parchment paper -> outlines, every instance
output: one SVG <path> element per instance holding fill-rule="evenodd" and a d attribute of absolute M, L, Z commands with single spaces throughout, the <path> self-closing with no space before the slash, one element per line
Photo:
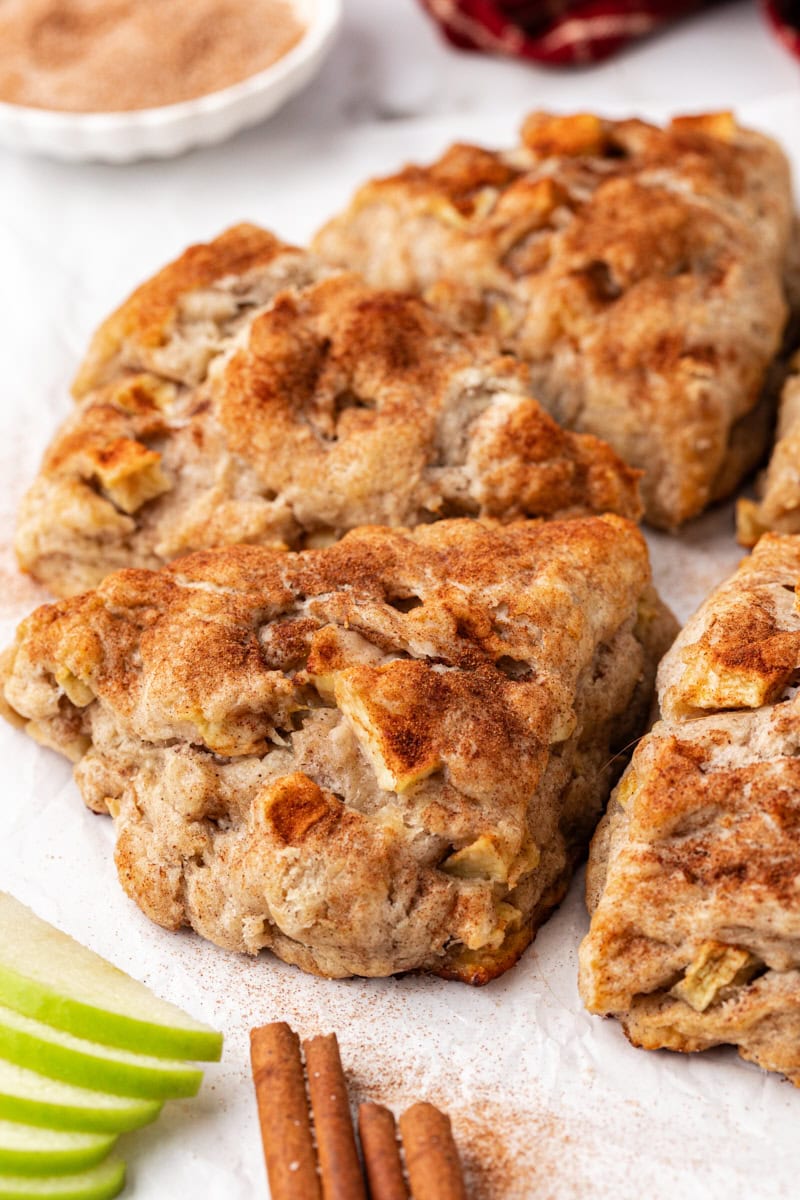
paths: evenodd
<path fill-rule="evenodd" d="M 0 722 L 0 886 L 165 995 L 226 1032 L 223 1064 L 210 1067 L 199 1099 L 169 1104 L 157 1125 L 121 1139 L 131 1169 L 127 1195 L 143 1200 L 247 1200 L 267 1194 L 248 1069 L 247 1030 L 253 1024 L 288 1018 L 303 1036 L 336 1029 L 356 1098 L 379 1098 L 397 1108 L 427 1096 L 450 1110 L 477 1198 L 578 1198 L 716 1200 L 720 1197 L 790 1197 L 798 1195 L 800 1092 L 722 1050 L 689 1057 L 633 1050 L 616 1023 L 587 1016 L 576 993 L 576 948 L 587 927 L 581 878 L 516 969 L 482 991 L 430 978 L 335 982 L 314 979 L 265 955 L 253 961 L 225 953 L 191 934 L 170 934 L 152 925 L 121 893 L 112 863 L 112 823 L 85 810 L 66 763 Z M 341 135 L 256 130 L 223 147 L 176 161 L 128 168 L 68 167 L 9 157 L 0 159 L 0 325 L 3 359 L 0 405 L 0 538 L 0 643 L 7 644 L 17 621 L 46 596 L 17 574 L 9 547 L 16 505 L 56 424 L 70 409 L 66 386 L 93 326 L 138 282 L 191 241 L 210 236 L 239 219 L 255 219 L 291 239 L 303 239 L 368 175 L 435 154 L 455 137 L 509 143 L 521 113 L 492 118 L 366 125 Z M 729 505 L 698 520 L 678 537 L 650 536 L 657 583 L 682 620 L 742 556 L 734 541 Z M 780 137 L 800 168 L 800 100 L 784 97 L 741 110 L 740 117 Z"/>

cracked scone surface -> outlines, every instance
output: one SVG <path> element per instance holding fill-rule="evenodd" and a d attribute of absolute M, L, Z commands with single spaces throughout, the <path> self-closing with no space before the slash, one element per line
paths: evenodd
<path fill-rule="evenodd" d="M 42 607 L 21 625 L 15 647 L 4 656 L 5 703 L 32 736 L 74 759 L 77 782 L 89 807 L 112 814 L 117 830 L 116 862 L 123 887 L 152 919 L 171 929 L 187 925 L 222 946 L 254 954 L 266 946 L 285 960 L 326 976 L 381 975 L 421 968 L 480 984 L 512 966 L 563 892 L 603 808 L 614 774 L 613 755 L 641 732 L 649 708 L 656 663 L 675 629 L 652 588 L 646 546 L 638 530 L 623 518 L 605 517 L 505 525 L 450 519 L 410 531 L 375 527 L 354 531 L 330 548 L 293 553 L 242 545 L 197 553 L 157 573 L 131 569 L 109 576 L 96 591 Z"/>
<path fill-rule="evenodd" d="M 126 566 L 155 568 L 180 555 L 211 546 L 239 542 L 299 547 L 329 542 L 360 524 L 402 525 L 461 515 L 509 518 L 610 511 L 634 518 L 640 513 L 637 477 L 603 442 L 561 429 L 534 399 L 527 367 L 500 351 L 491 337 L 461 337 L 418 298 L 379 291 L 252 226 L 238 226 L 207 245 L 195 246 L 139 289 L 97 332 L 74 386 L 78 405 L 53 441 L 20 513 L 16 546 L 21 566 L 63 596 L 96 585 L 109 571 Z"/>
<path fill-rule="evenodd" d="M 631 465 L 644 469 L 643 494 L 648 519 L 657 526 L 676 527 L 731 490 L 761 456 L 769 438 L 772 403 L 768 368 L 781 343 L 787 308 L 782 275 L 791 233 L 792 205 L 789 166 L 779 147 L 767 138 L 739 127 L 727 113 L 675 119 L 664 130 L 638 120 L 609 121 L 587 114 L 559 118 L 536 112 L 524 123 L 519 147 L 501 152 L 455 144 L 431 167 L 414 166 L 361 187 L 346 210 L 321 230 L 312 245 L 326 260 L 358 270 L 373 284 L 420 291 L 464 328 L 489 330 L 531 364 L 536 395 L 561 424 L 604 437 Z"/>
<path fill-rule="evenodd" d="M 618 1016 L 631 1042 L 642 1047 L 692 1051 L 730 1042 L 743 1057 L 800 1083 L 800 698 L 796 689 L 800 667 L 800 611 L 795 590 L 800 580 L 800 538 L 767 534 L 733 577 L 712 594 L 680 634 L 658 670 L 661 719 L 640 743 L 592 843 L 586 893 L 593 915 L 590 931 L 580 950 L 580 990 L 590 1011 Z"/>

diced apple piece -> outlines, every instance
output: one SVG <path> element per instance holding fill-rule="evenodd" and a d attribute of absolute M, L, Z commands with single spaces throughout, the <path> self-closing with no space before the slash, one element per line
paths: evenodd
<path fill-rule="evenodd" d="M 703 1012 L 716 1000 L 718 993 L 727 987 L 747 983 L 758 967 L 760 961 L 747 950 L 708 940 L 702 944 L 684 976 L 672 989 L 672 994 L 687 1003 L 697 1012 Z"/>
<path fill-rule="evenodd" d="M 125 1164 L 118 1160 L 109 1160 L 85 1172 L 40 1178 L 0 1175 L 0 1200 L 98 1200 L 111 1200 L 121 1192 L 125 1183 Z"/>
<path fill-rule="evenodd" d="M 155 1120 L 163 1107 L 158 1102 L 118 1096 L 61 1083 L 0 1059 L 0 1118 L 61 1130 L 116 1133 L 138 1128 Z"/>
<path fill-rule="evenodd" d="M 508 875 L 508 865 L 493 838 L 483 835 L 475 841 L 449 856 L 440 866 L 443 871 L 458 878 L 467 879 L 485 879 L 497 882 L 506 882 Z"/>
<path fill-rule="evenodd" d="M 101 1090 L 112 1094 L 150 1099 L 164 1099 L 196 1095 L 202 1081 L 202 1071 L 181 1061 L 146 1056 L 88 1041 L 0 1006 L 0 1055 L 6 1060 L 49 1077 L 78 1086 Z"/>
<path fill-rule="evenodd" d="M 433 748 L 425 747 L 411 763 L 403 753 L 398 754 L 387 731 L 393 726 L 392 716 L 384 706 L 364 690 L 364 681 L 354 676 L 354 672 L 338 671 L 335 678 L 335 702 L 349 724 L 363 752 L 372 766 L 380 789 L 401 794 L 442 768 L 442 760 Z"/>
<path fill-rule="evenodd" d="M 99 1163 L 107 1157 L 116 1141 L 115 1135 L 54 1130 L 0 1119 L 0 1173 L 15 1175 L 44 1176 L 85 1170 Z"/>
<path fill-rule="evenodd" d="M 128 514 L 136 512 L 144 503 L 171 489 L 172 485 L 161 467 L 162 454 L 131 438 L 119 438 L 105 446 L 97 453 L 86 452 L 93 461 L 93 474 L 99 482 L 103 491 L 117 508 Z"/>
<path fill-rule="evenodd" d="M 16 1011 L 82 1038 L 155 1056 L 207 1060 L 220 1059 L 223 1036 L 157 996 L 146 987 L 44 921 L 10 895 L 0 892 L 0 1003 Z"/>

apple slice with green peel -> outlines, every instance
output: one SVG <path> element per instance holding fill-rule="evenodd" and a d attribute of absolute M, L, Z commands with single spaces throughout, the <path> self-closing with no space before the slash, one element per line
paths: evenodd
<path fill-rule="evenodd" d="M 43 920 L 9 894 L 0 892 L 0 1004 L 82 1038 L 155 1056 L 215 1061 L 221 1057 L 222 1035 L 184 1013 L 181 1009 L 157 997 L 151 990 Z"/>
<path fill-rule="evenodd" d="M 42 1176 L 81 1171 L 96 1165 L 106 1158 L 116 1141 L 115 1135 L 53 1130 L 11 1121 L 0 1120 L 0 1174 Z"/>
<path fill-rule="evenodd" d="M 155 1120 L 163 1107 L 158 1102 L 118 1096 L 74 1086 L 53 1080 L 0 1059 L 0 1118 L 61 1130 L 116 1133 L 138 1128 Z"/>
<path fill-rule="evenodd" d="M 85 1172 L 38 1178 L 20 1176 L 0 1175 L 0 1200 L 78 1200 L 111 1200 L 121 1192 L 125 1183 L 125 1164 L 118 1160 L 109 1160 Z"/>
<path fill-rule="evenodd" d="M 202 1070 L 181 1061 L 146 1056 L 85 1040 L 0 1006 L 0 1058 L 62 1082 L 119 1095 L 159 1100 L 196 1095 L 202 1081 Z"/>

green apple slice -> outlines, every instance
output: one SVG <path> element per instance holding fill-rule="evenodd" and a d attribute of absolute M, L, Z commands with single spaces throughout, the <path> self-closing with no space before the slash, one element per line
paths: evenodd
<path fill-rule="evenodd" d="M 107 1157 L 116 1140 L 114 1135 L 53 1130 L 11 1121 L 0 1120 L 0 1174 L 43 1176 L 84 1170 L 97 1164 Z"/>
<path fill-rule="evenodd" d="M 141 1055 L 78 1038 L 70 1034 L 0 1006 L 0 1057 L 46 1076 L 78 1086 L 125 1096 L 133 1096 L 149 1099 L 163 1099 L 195 1096 L 202 1081 L 202 1071 L 184 1062 Z"/>
<path fill-rule="evenodd" d="M 215 1061 L 221 1057 L 222 1035 L 155 995 L 151 990 L 40 918 L 9 894 L 0 892 L 0 1002 L 20 1013 L 82 1037 L 106 1044 L 158 1056 Z"/>
<path fill-rule="evenodd" d="M 0 1200 L 69 1200 L 111 1200 L 121 1192 L 125 1183 L 125 1163 L 118 1160 L 109 1160 L 85 1172 L 40 1178 L 33 1178 L 20 1176 L 0 1175 Z"/>
<path fill-rule="evenodd" d="M 116 1096 L 55 1081 L 0 1059 L 0 1118 L 61 1130 L 116 1133 L 138 1128 L 155 1120 L 161 1110 L 161 1103 L 133 1098 Z"/>

